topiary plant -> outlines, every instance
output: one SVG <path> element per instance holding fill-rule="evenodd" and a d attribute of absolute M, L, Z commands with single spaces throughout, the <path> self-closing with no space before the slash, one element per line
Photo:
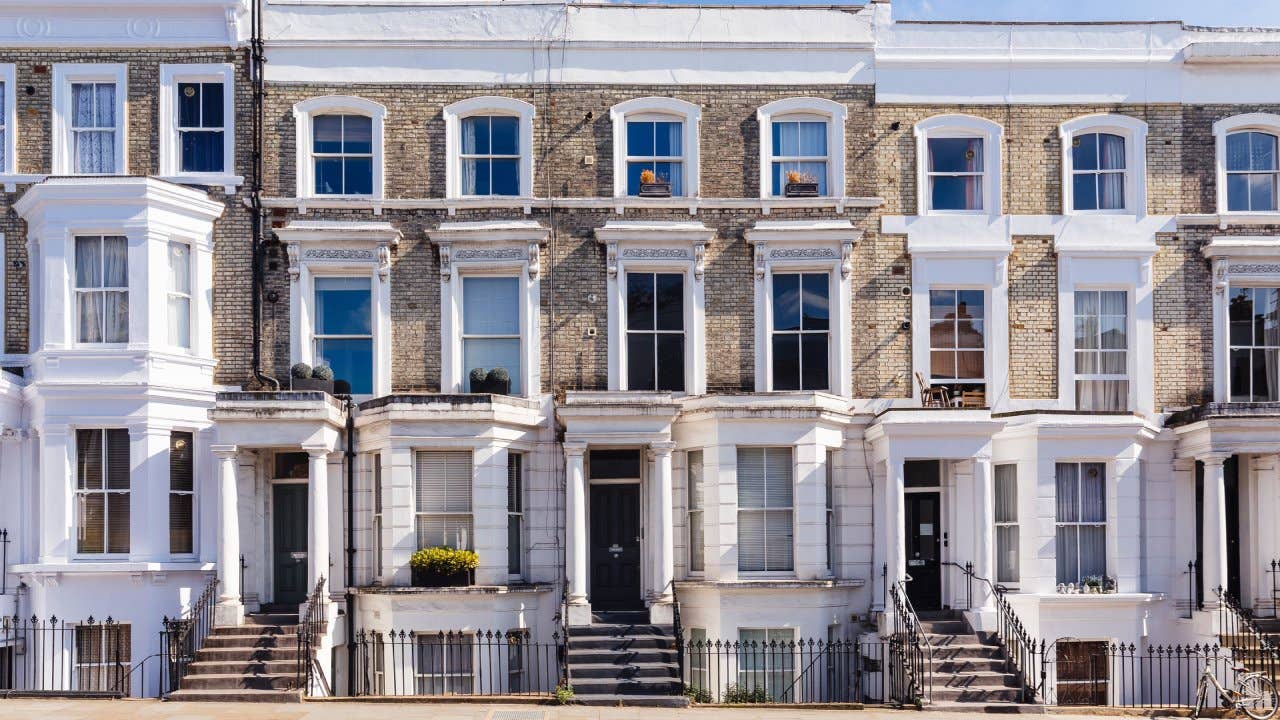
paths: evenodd
<path fill-rule="evenodd" d="M 309 379 L 312 375 L 312 367 L 306 363 L 300 362 L 295 364 L 291 368 L 290 373 L 293 378 L 302 379 Z"/>
<path fill-rule="evenodd" d="M 507 368 L 497 367 L 489 371 L 486 378 L 489 382 L 510 382 L 510 375 Z"/>
<path fill-rule="evenodd" d="M 486 372 L 484 368 L 477 367 L 470 370 L 469 375 L 470 388 L 472 392 L 479 392 L 486 380 Z"/>
<path fill-rule="evenodd" d="M 327 381 L 332 381 L 334 378 L 334 374 L 332 370 L 329 366 L 316 366 L 312 369 L 311 378 Z"/>

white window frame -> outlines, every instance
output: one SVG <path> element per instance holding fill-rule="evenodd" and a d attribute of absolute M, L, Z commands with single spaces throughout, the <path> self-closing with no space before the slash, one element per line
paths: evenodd
<path fill-rule="evenodd" d="M 466 387 L 468 368 L 463 367 L 463 278 L 476 275 L 513 276 L 519 278 L 521 350 L 521 396 L 532 398 L 541 394 L 541 339 L 540 334 L 541 246 L 547 242 L 550 231 L 535 221 L 471 222 L 445 223 L 427 234 L 439 250 L 441 320 L 439 324 L 441 354 L 440 381 L 442 392 L 462 393 Z"/>
<path fill-rule="evenodd" d="M 0 81 L 3 85 L 3 114 L 0 118 L 0 123 L 4 130 L 3 150 L 4 156 L 3 161 L 0 165 L 0 176 L 16 175 L 18 171 L 17 148 L 16 77 L 16 65 L 11 63 L 0 64 Z M 12 192 L 13 188 L 6 188 L 6 192 Z"/>
<path fill-rule="evenodd" d="M 924 313 L 921 325 L 925 335 L 923 376 L 930 381 L 930 385 L 981 385 L 986 396 L 987 407 L 991 407 L 994 401 L 993 360 L 994 344 L 992 340 L 992 304 L 995 293 L 992 287 L 943 282 L 929 286 L 924 293 Z M 947 351 L 957 355 L 963 352 L 974 352 L 973 348 L 962 348 L 955 346 L 949 348 L 933 347 L 931 330 L 932 311 L 931 298 L 934 291 L 949 291 L 953 292 L 972 291 L 983 293 L 984 311 L 982 316 L 984 375 L 980 381 L 969 379 L 935 379 L 932 374 L 932 352 L 937 351 Z"/>
<path fill-rule="evenodd" d="M 769 388 L 773 392 L 774 367 L 773 342 L 775 335 L 795 335 L 798 339 L 799 350 L 798 359 L 802 369 L 804 356 L 803 343 L 804 337 L 808 335 L 823 335 L 827 337 L 827 360 L 828 384 L 826 388 L 794 389 L 790 392 L 833 392 L 832 387 L 837 383 L 836 372 L 838 372 L 838 353 L 832 334 L 833 324 L 830 310 L 838 291 L 837 282 L 831 271 L 825 268 L 804 269 L 800 268 L 772 268 L 768 274 L 768 300 L 766 304 L 769 324 L 765 327 L 769 376 L 767 380 Z M 802 295 L 806 276 L 826 276 L 828 283 L 828 328 L 824 330 L 807 330 L 802 327 L 795 330 L 776 330 L 773 326 L 774 309 L 773 302 L 773 284 L 776 275 L 796 275 L 800 277 Z M 803 304 L 801 310 L 803 315 Z"/>
<path fill-rule="evenodd" d="M 369 281 L 370 303 L 370 330 L 368 334 L 321 334 L 314 324 L 315 312 L 313 312 L 310 336 L 310 355 L 314 362 L 319 357 L 318 346 L 322 340 L 361 340 L 368 339 L 371 345 L 371 383 L 376 395 L 378 384 L 377 354 L 378 332 L 378 304 L 376 296 L 378 291 L 378 282 L 365 273 L 336 271 L 331 272 L 319 272 L 313 274 L 311 286 L 310 305 L 313 310 L 317 307 L 316 296 L 317 289 L 315 281 L 319 279 L 352 279 Z M 336 379 L 343 380 L 348 378 L 337 377 Z"/>
<path fill-rule="evenodd" d="M 464 447 L 440 448 L 423 447 L 425 448 L 415 448 L 411 456 L 413 465 L 413 537 L 416 545 L 418 536 L 418 522 L 420 518 L 437 516 L 450 517 L 466 516 L 469 520 L 470 530 L 466 549 L 475 550 L 478 546 L 476 540 L 476 523 L 477 515 L 476 498 L 477 494 L 476 481 L 476 460 L 473 449 Z M 418 487 L 422 480 L 418 472 L 421 462 L 418 457 L 423 454 L 441 455 L 466 454 L 469 458 L 470 471 L 469 480 L 469 509 L 465 511 L 451 511 L 445 510 L 435 511 L 425 510 L 417 505 Z"/>
<path fill-rule="evenodd" d="M 629 390 L 656 392 L 671 392 L 678 395 L 688 394 L 691 345 L 689 325 L 691 314 L 687 306 L 690 300 L 691 292 L 689 287 L 691 279 L 686 268 L 676 268 L 638 267 L 632 266 L 619 274 L 623 301 L 620 305 L 623 343 L 619 353 L 624 368 L 619 380 Z M 682 325 L 680 331 L 651 329 L 632 330 L 629 326 L 628 301 L 629 279 L 630 275 L 642 275 L 651 277 L 656 286 L 656 275 L 677 275 L 681 276 L 682 294 Z M 629 371 L 632 359 L 629 352 L 629 340 L 633 334 L 653 336 L 655 345 L 655 357 L 654 361 L 655 385 L 657 385 L 658 362 L 656 356 L 657 337 L 664 335 L 677 335 L 684 339 L 683 348 L 684 361 L 681 371 L 684 378 L 684 390 L 677 391 L 660 389 L 634 388 L 629 387 Z M 657 311 L 655 291 L 655 316 Z"/>
<path fill-rule="evenodd" d="M 517 451 L 507 450 L 507 505 L 506 512 L 508 527 L 507 570 L 508 577 L 512 579 L 522 579 L 528 567 L 528 559 L 525 552 L 527 546 L 525 539 L 528 530 L 527 517 L 527 503 L 528 453 Z M 510 561 L 512 550 L 510 546 L 510 525 L 513 521 L 517 522 L 519 546 L 515 549 L 519 559 L 519 567 L 517 572 L 511 572 Z M 518 488 L 515 495 L 519 506 L 513 510 L 511 506 L 511 466 L 513 459 L 518 460 L 519 466 L 517 473 Z"/>
<path fill-rule="evenodd" d="M 69 337 L 75 347 L 92 348 L 123 348 L 133 342 L 137 342 L 134 325 L 135 310 L 131 285 L 134 278 L 133 271 L 135 264 L 132 238 L 119 231 L 110 232 L 88 231 L 70 233 L 68 258 L 70 287 Z M 123 286 L 111 286 L 103 285 L 98 287 L 80 288 L 78 284 L 76 260 L 76 246 L 79 240 L 97 238 L 105 244 L 106 237 L 124 237 L 126 242 L 126 277 L 130 283 Z M 122 342 L 89 342 L 80 340 L 79 331 L 79 298 L 80 294 L 98 293 L 104 295 L 109 292 L 122 292 L 126 295 L 128 308 L 126 340 Z M 164 345 L 168 345 L 166 324 Z M 101 257 L 105 262 L 105 251 Z M 196 339 L 193 332 L 193 344 Z"/>
<path fill-rule="evenodd" d="M 797 524 L 796 469 L 796 450 L 795 446 L 779 445 L 740 445 L 735 448 L 735 458 L 741 450 L 763 450 L 767 459 L 769 451 L 788 451 L 791 461 L 789 472 L 792 492 L 791 506 L 787 507 L 767 505 L 768 478 L 765 491 L 766 504 L 759 507 L 743 507 L 738 489 L 740 482 L 735 464 L 735 492 L 739 497 L 734 507 L 735 524 L 740 525 L 740 519 L 743 514 L 760 514 L 766 516 L 771 512 L 789 512 L 791 519 L 792 562 L 790 568 L 755 570 L 745 570 L 741 568 L 740 528 L 735 542 L 739 555 L 734 567 L 739 577 L 795 577 L 797 562 L 796 546 Z M 763 550 L 767 566 L 768 550 L 766 529 L 766 544 Z"/>
<path fill-rule="evenodd" d="M 757 109 L 757 119 L 759 127 L 760 174 L 760 197 L 765 200 L 785 197 L 772 195 L 772 165 L 776 159 L 772 153 L 772 126 L 775 121 L 822 121 L 827 123 L 827 197 L 844 197 L 847 188 L 846 167 L 846 131 L 847 109 L 844 104 L 822 98 L 798 97 L 779 100 L 764 105 Z"/>
<path fill-rule="evenodd" d="M 170 469 L 168 496 L 170 503 L 169 511 L 172 512 L 171 508 L 173 496 L 191 496 L 191 522 L 192 550 L 188 552 L 175 552 L 172 548 L 172 527 L 169 531 L 170 555 L 184 559 L 194 557 L 198 551 L 199 541 L 199 509 L 197 505 L 197 489 L 199 485 L 199 477 L 197 457 L 199 457 L 195 444 L 197 433 L 191 429 L 175 428 L 170 431 L 170 453 L 172 453 L 173 434 L 182 433 L 188 436 L 187 440 L 191 444 L 192 464 L 192 488 L 188 491 L 177 490 L 173 489 L 172 474 Z"/>
<path fill-rule="evenodd" d="M 1112 556 L 1115 551 L 1114 543 L 1117 539 L 1112 531 L 1112 512 L 1117 500 L 1113 494 L 1111 477 L 1113 470 L 1109 462 L 1104 460 L 1077 458 L 1058 458 L 1053 462 L 1055 484 L 1054 511 L 1055 584 L 1056 582 L 1056 539 L 1058 527 L 1103 527 L 1105 540 L 1103 564 L 1106 569 L 1104 575 L 1112 575 Z M 1056 479 L 1058 465 L 1077 465 L 1077 478 L 1084 465 L 1098 465 L 1103 473 L 1103 521 L 1059 521 L 1057 517 Z M 1077 549 L 1076 566 L 1078 576 L 1080 567 L 1079 544 L 1077 540 Z M 1077 513 L 1080 509 L 1080 494 L 1076 493 Z M 1078 479 L 1077 488 L 1083 486 Z M 1083 581 L 1084 575 L 1079 578 Z"/>
<path fill-rule="evenodd" d="M 738 627 L 737 640 L 741 649 L 736 660 L 736 678 L 738 686 L 746 690 L 753 690 L 760 686 L 748 685 L 748 678 L 757 674 L 764 678 L 764 685 L 760 689 L 765 690 L 774 701 L 788 702 L 795 701 L 802 691 L 797 682 L 798 664 L 804 661 L 797 657 L 803 646 L 791 647 L 796 641 L 797 628 L 793 627 Z M 761 651 L 757 645 L 754 650 L 742 636 L 748 632 L 758 632 L 764 635 L 763 645 L 777 643 L 777 649 Z M 765 667 L 747 668 L 748 661 L 761 663 Z M 783 687 L 776 687 L 771 681 L 771 676 L 778 676 L 778 683 Z M 783 693 L 790 690 L 790 699 L 774 693 Z"/>
<path fill-rule="evenodd" d="M 381 104 L 360 97 L 331 95 L 308 99 L 294 105 L 296 149 L 296 197 L 300 199 L 339 199 L 348 198 L 378 201 L 384 198 L 384 129 L 387 111 Z M 372 162 L 372 192 L 367 195 L 344 195 L 316 194 L 314 188 L 313 127 L 315 117 L 324 115 L 361 115 L 371 118 Z"/>
<path fill-rule="evenodd" d="M 440 696 L 470 694 L 475 690 L 477 653 L 475 632 L 451 633 L 445 641 L 437 644 L 430 641 L 442 637 L 437 631 L 413 632 L 414 651 L 413 656 L 414 692 L 419 695 Z M 423 645 L 434 645 L 440 648 L 441 663 L 437 666 L 428 660 L 427 672 L 420 672 L 418 665 L 424 653 Z M 421 687 L 425 683 L 439 684 L 439 692 L 424 692 Z M 453 667 L 453 661 L 465 658 L 466 670 L 459 670 Z M 466 650 L 453 650 L 465 645 Z"/>
<path fill-rule="evenodd" d="M 917 177 L 917 202 L 919 215 L 981 215 L 998 216 L 1003 214 L 1001 189 L 1003 128 L 996 122 L 974 116 L 958 114 L 932 116 L 915 125 Z M 931 203 L 928 142 L 931 138 L 975 138 L 983 140 L 983 208 L 979 210 L 932 210 Z"/>
<path fill-rule="evenodd" d="M 370 470 L 371 486 L 370 508 L 371 512 L 371 529 L 373 536 L 371 545 L 372 561 L 371 577 L 375 579 L 383 578 L 383 569 L 385 557 L 385 550 L 383 530 L 385 495 L 383 484 L 383 452 L 379 450 L 368 454 L 371 464 Z"/>
<path fill-rule="evenodd" d="M 180 240 L 171 240 L 166 247 L 168 260 L 172 258 L 172 250 L 174 246 L 182 246 L 186 248 L 188 261 L 187 278 L 189 291 L 184 293 L 171 286 L 166 288 L 166 300 L 176 298 L 183 298 L 187 300 L 188 314 L 188 342 L 186 346 L 175 343 L 166 326 L 166 343 L 171 347 L 183 352 L 189 353 L 193 352 L 196 338 L 198 334 L 197 321 L 197 314 L 195 310 L 195 290 L 197 286 L 197 274 L 195 270 L 197 252 L 191 243 Z M 169 319 L 169 306 L 166 301 L 166 320 Z"/>
<path fill-rule="evenodd" d="M 74 558 L 126 558 L 134 551 L 134 536 L 132 531 L 133 517 L 132 501 L 134 492 L 132 472 L 133 452 L 132 444 L 133 438 L 130 432 L 127 440 L 130 457 L 130 468 L 129 487 L 125 489 L 109 489 L 108 471 L 109 455 L 108 431 L 117 430 L 127 430 L 126 428 L 102 426 L 84 426 L 71 429 L 70 435 L 72 495 L 78 503 L 81 496 L 93 494 L 103 494 L 103 552 L 88 552 L 79 549 L 79 532 L 81 528 L 81 518 L 76 514 L 73 525 L 76 532 Z M 102 489 L 80 489 L 79 466 L 80 448 L 78 444 L 78 434 L 81 430 L 98 433 L 102 439 Z M 128 496 L 130 509 L 129 550 L 122 552 L 111 552 L 109 540 L 111 524 L 110 520 L 109 497 L 113 493 Z"/>
<path fill-rule="evenodd" d="M 235 174 L 235 119 L 234 66 L 230 64 L 162 64 L 160 68 L 161 78 L 159 104 L 160 175 L 171 182 L 216 185 L 223 185 L 227 194 L 233 193 L 236 187 L 243 183 L 243 177 Z M 178 87 L 179 83 L 222 83 L 224 93 L 223 112 L 223 170 L 219 172 L 185 172 L 181 170 L 182 135 L 178 121 Z"/>
<path fill-rule="evenodd" d="M 129 166 L 127 154 L 129 118 L 127 114 L 128 80 L 128 66 L 124 64 L 84 64 L 60 63 L 53 66 L 52 169 L 54 175 L 125 175 Z M 76 173 L 74 169 L 75 145 L 72 120 L 74 115 L 72 85 L 77 83 L 106 83 L 115 85 L 115 109 L 116 125 L 114 143 L 116 166 L 113 173 Z"/>
<path fill-rule="evenodd" d="M 1267 345 L 1236 345 L 1231 342 L 1230 299 L 1235 291 L 1243 289 L 1255 290 L 1262 289 L 1280 289 L 1280 277 L 1272 277 L 1264 279 L 1253 280 L 1242 277 L 1229 281 L 1224 290 L 1223 315 L 1220 321 L 1223 326 L 1223 350 L 1214 352 L 1222 356 L 1224 396 L 1219 401 L 1228 402 L 1266 402 L 1264 401 L 1236 401 L 1231 399 L 1232 376 L 1231 353 L 1233 349 L 1267 350 L 1275 347 Z M 1252 378 L 1249 386 L 1253 387 Z"/>
<path fill-rule="evenodd" d="M 1071 393 L 1069 401 L 1074 409 L 1079 409 L 1076 400 L 1077 393 L 1075 385 L 1077 380 L 1127 380 L 1126 405 L 1126 412 L 1135 412 L 1134 374 L 1136 370 L 1133 342 L 1135 328 L 1134 313 L 1135 315 L 1134 290 L 1128 287 L 1111 285 L 1081 284 L 1076 286 L 1072 293 L 1070 315 L 1072 319 L 1070 344 L 1072 351 L 1071 378 Z M 1124 292 L 1126 297 L 1126 322 L 1125 375 L 1120 375 L 1096 373 L 1092 374 L 1082 374 L 1077 372 L 1075 338 L 1075 295 L 1081 292 Z M 1100 346 L 1096 349 L 1083 352 L 1097 352 L 1101 350 Z"/>
<path fill-rule="evenodd" d="M 528 335 L 525 325 L 528 311 L 524 289 L 526 282 L 521 273 L 495 269 L 461 273 L 458 280 L 461 292 L 457 293 L 458 331 L 459 343 L 462 358 L 461 373 L 462 389 L 467 392 L 477 392 L 469 386 L 469 373 L 471 369 L 465 363 L 467 340 L 518 340 L 519 346 L 520 368 L 518 372 L 520 392 L 512 395 L 524 396 L 526 388 L 524 386 L 525 364 L 531 360 L 528 355 L 525 339 Z M 474 278 L 512 279 L 516 281 L 518 304 L 515 310 L 517 325 L 516 334 L 467 334 L 465 321 L 466 303 L 466 280 Z"/>
<path fill-rule="evenodd" d="M 686 527 L 688 539 L 688 563 L 687 568 L 690 575 L 702 576 L 705 572 L 706 564 L 706 534 L 705 517 L 706 495 L 706 464 L 705 450 L 701 448 L 686 451 Z M 692 458 L 696 452 L 699 459 L 699 471 L 697 483 L 695 488 Z M 696 522 L 701 529 L 699 533 L 701 540 L 695 547 L 693 529 Z"/>
<path fill-rule="evenodd" d="M 1270 134 L 1280 138 L 1280 114 L 1264 113 L 1247 113 L 1221 119 L 1213 124 L 1216 150 L 1216 184 L 1217 212 L 1221 215 L 1235 217 L 1246 215 L 1261 215 L 1270 217 L 1280 213 L 1280 198 L 1277 198 L 1277 211 L 1232 211 L 1228 209 L 1228 200 L 1226 152 L 1227 136 L 1244 131 L 1255 131 Z"/>
<path fill-rule="evenodd" d="M 626 124 L 630 120 L 643 121 L 682 122 L 682 132 L 683 194 L 675 197 L 698 197 L 700 193 L 700 174 L 699 170 L 700 152 L 699 128 L 701 117 L 700 107 L 692 103 L 674 98 L 650 96 L 623 101 L 610 108 L 613 138 L 614 198 L 628 198 L 627 171 L 628 157 Z"/>
<path fill-rule="evenodd" d="M 1129 116 L 1114 114 L 1095 114 L 1075 118 L 1061 124 L 1059 128 L 1061 146 L 1063 215 L 1133 215 L 1141 217 L 1146 216 L 1146 144 L 1149 126 L 1145 122 Z M 1101 132 L 1120 136 L 1125 140 L 1124 197 L 1124 209 L 1074 210 L 1074 186 L 1073 141 L 1078 136 Z"/>
<path fill-rule="evenodd" d="M 999 468 L 1006 467 L 1012 468 L 1013 478 L 1013 519 L 1000 520 L 995 511 L 1000 505 L 996 502 L 993 507 L 993 522 L 995 529 L 993 536 L 996 553 L 996 561 L 993 566 L 996 583 L 1016 586 L 1020 583 L 1021 557 L 1020 507 L 1018 501 L 1020 490 L 1018 479 L 1018 463 L 995 463 L 992 469 L 993 476 L 993 500 L 998 497 L 999 480 Z M 1001 547 L 999 532 L 1001 528 L 1011 528 L 1015 530 L 1013 542 L 1013 549 L 1016 563 L 1014 570 L 1017 577 L 1011 578 L 1003 578 L 999 576 L 1000 568 L 999 551 Z"/>
<path fill-rule="evenodd" d="M 443 110 L 445 125 L 445 149 L 446 199 L 468 199 L 500 201 L 509 201 L 513 196 L 472 196 L 462 194 L 461 143 L 461 120 L 472 116 L 513 116 L 519 118 L 518 138 L 520 157 L 518 198 L 532 198 L 534 191 L 533 121 L 537 110 L 532 104 L 513 98 L 494 96 L 480 96 L 459 101 L 446 106 Z"/>

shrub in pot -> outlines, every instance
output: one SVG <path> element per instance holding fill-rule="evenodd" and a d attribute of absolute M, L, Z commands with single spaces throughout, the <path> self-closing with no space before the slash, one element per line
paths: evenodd
<path fill-rule="evenodd" d="M 468 586 L 474 584 L 474 572 L 478 565 L 478 556 L 474 551 L 457 549 L 446 546 L 421 548 L 411 556 L 410 563 L 413 587 L 445 587 Z"/>
<path fill-rule="evenodd" d="M 332 369 L 327 366 L 320 366 L 310 367 L 303 363 L 297 363 L 291 370 L 291 389 L 300 391 L 307 390 L 312 391 L 317 390 L 333 394 L 334 390 L 334 375 Z M 302 375 L 305 369 L 306 374 Z"/>
<path fill-rule="evenodd" d="M 509 373 L 505 368 L 497 367 L 489 371 L 486 377 L 486 384 L 490 393 L 506 395 L 510 394 L 511 382 Z"/>
<path fill-rule="evenodd" d="M 470 392 L 475 393 L 483 393 L 488 392 L 486 382 L 487 374 L 484 368 L 478 367 L 469 370 L 469 384 Z"/>

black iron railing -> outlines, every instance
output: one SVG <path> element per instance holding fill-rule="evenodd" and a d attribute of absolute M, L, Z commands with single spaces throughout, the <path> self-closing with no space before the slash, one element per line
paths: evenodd
<path fill-rule="evenodd" d="M 161 692 L 165 694 L 178 690 L 204 640 L 212 632 L 219 582 L 215 576 L 209 579 L 202 591 L 190 608 L 179 618 L 163 618 L 160 639 L 161 662 L 163 667 Z"/>
<path fill-rule="evenodd" d="M 557 619 L 559 627 L 558 637 L 562 640 L 557 655 L 557 659 L 559 667 L 559 684 L 566 689 L 572 689 L 567 650 L 567 639 L 569 635 L 569 619 L 568 586 L 567 581 L 562 584 L 561 603 Z"/>
<path fill-rule="evenodd" d="M 893 698 L 891 663 L 886 663 L 888 643 L 833 639 L 810 639 L 789 640 L 683 640 L 686 658 L 684 674 L 686 694 L 697 703 L 885 703 Z"/>
<path fill-rule="evenodd" d="M 679 600 L 674 579 L 669 584 L 672 594 L 673 629 L 676 640 L 678 676 L 681 682 L 681 692 L 685 692 L 685 647 Z"/>
<path fill-rule="evenodd" d="M 364 696 L 501 696 L 514 695 L 551 696 L 561 681 L 562 635 L 554 633 L 550 642 L 536 642 L 527 630 L 497 631 L 425 631 L 403 630 L 382 631 L 360 630 L 355 635 L 356 684 L 352 694 Z"/>
<path fill-rule="evenodd" d="M 1203 609 L 1203 603 L 1200 590 L 1200 579 L 1197 562 L 1193 560 L 1188 562 L 1184 573 L 1187 577 L 1187 595 L 1185 601 L 1179 601 L 1182 616 L 1185 620 L 1193 617 L 1195 611 Z"/>
<path fill-rule="evenodd" d="M 34 616 L 28 619 L 7 615 L 0 618 L 0 697 L 28 695 L 72 696 L 77 695 L 124 697 L 132 694 L 131 671 L 133 665 L 131 653 L 131 625 L 119 623 L 110 617 L 100 622 L 92 617 L 80 622 L 71 622 L 54 617 L 44 620 Z M 138 691 L 145 694 L 146 686 L 142 682 Z"/>
<path fill-rule="evenodd" d="M 0 595 L 7 595 L 8 560 L 9 534 L 7 529 L 0 529 Z"/>
<path fill-rule="evenodd" d="M 1218 620 L 1220 648 L 1230 651 L 1231 656 L 1251 670 L 1262 672 L 1275 679 L 1280 668 L 1280 651 L 1268 636 L 1261 631 L 1250 616 L 1241 606 L 1238 600 L 1222 588 L 1218 588 L 1214 590 L 1219 599 Z"/>
<path fill-rule="evenodd" d="M 297 646 L 299 651 L 297 661 L 297 687 L 301 689 L 308 695 L 313 695 L 317 689 L 327 684 L 325 679 L 318 673 L 315 654 L 326 631 L 328 611 L 328 599 L 326 591 L 326 578 L 321 576 L 306 603 L 305 610 L 299 619 L 297 634 Z"/>
<path fill-rule="evenodd" d="M 1043 680 L 1041 676 L 1043 668 L 1041 660 L 1044 656 L 1045 644 L 1043 640 L 1038 641 L 1029 632 L 1006 597 L 1008 591 L 1004 586 L 994 584 L 990 579 L 977 575 L 972 563 L 947 562 L 943 564 L 953 566 L 962 573 L 966 586 L 967 608 L 973 609 L 974 583 L 991 594 L 997 615 L 997 637 L 1004 650 L 1009 671 L 1018 675 L 1023 693 L 1023 703 L 1035 703 Z"/>
<path fill-rule="evenodd" d="M 904 580 L 892 583 L 889 587 L 889 595 L 892 605 L 892 631 L 890 637 L 890 674 L 892 698 L 902 705 L 921 705 L 931 700 L 933 650 L 905 588 L 905 583 L 911 579 L 908 575 Z M 881 572 L 887 578 L 887 569 Z"/>
<path fill-rule="evenodd" d="M 1280 560 L 1272 559 L 1269 564 L 1269 568 L 1267 571 L 1270 576 L 1271 582 L 1271 605 L 1272 617 L 1280 618 Z"/>
<path fill-rule="evenodd" d="M 1067 706 L 1099 706 L 1149 708 L 1174 708 L 1194 705 L 1200 675 L 1207 663 L 1212 667 L 1219 681 L 1231 688 L 1235 677 L 1234 660 L 1217 646 L 1201 645 L 1155 645 L 1142 650 L 1132 644 L 1113 644 L 1062 639 L 1049 646 L 1049 654 L 1044 661 L 1045 673 L 1044 699 L 1047 704 Z M 1209 692 L 1208 707 L 1216 707 L 1220 703 L 1216 693 Z"/>

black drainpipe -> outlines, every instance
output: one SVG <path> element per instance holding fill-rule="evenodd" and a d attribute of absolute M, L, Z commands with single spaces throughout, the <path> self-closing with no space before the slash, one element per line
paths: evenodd
<path fill-rule="evenodd" d="M 254 0 L 252 8 L 249 68 L 252 90 L 252 171 L 250 177 L 250 196 L 252 231 L 252 374 L 261 389 L 269 388 L 279 390 L 280 384 L 276 379 L 263 373 L 261 365 L 262 319 L 262 294 L 264 282 L 263 257 L 265 228 L 262 202 L 263 154 L 265 123 L 265 90 L 264 67 L 266 62 L 263 35 L 263 19 L 262 0 Z"/>
<path fill-rule="evenodd" d="M 347 696 L 354 696 L 356 674 L 355 670 L 356 648 L 354 632 L 355 616 L 355 595 L 352 590 L 355 580 L 355 559 L 356 553 L 354 527 L 354 484 L 355 480 L 354 465 L 356 456 L 355 447 L 355 423 L 354 416 L 355 404 L 350 395 L 345 397 L 346 423 L 346 448 L 345 452 L 347 489 L 346 508 L 346 580 L 345 584 L 347 667 Z"/>

